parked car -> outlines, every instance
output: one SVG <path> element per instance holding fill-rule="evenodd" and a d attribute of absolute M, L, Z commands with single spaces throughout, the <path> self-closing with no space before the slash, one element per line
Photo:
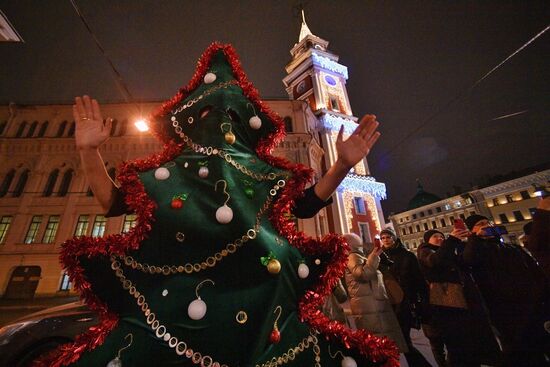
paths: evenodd
<path fill-rule="evenodd" d="M 46 309 L 23 317 L 5 326 L 0 329 L 0 367 L 26 367 L 40 355 L 53 349 L 62 344 L 73 341 L 76 336 L 98 322 L 98 316 L 88 309 L 81 301 L 67 304 Z"/>

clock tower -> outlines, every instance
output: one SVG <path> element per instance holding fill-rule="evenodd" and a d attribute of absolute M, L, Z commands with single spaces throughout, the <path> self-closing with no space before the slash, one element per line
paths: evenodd
<path fill-rule="evenodd" d="M 357 128 L 357 118 L 353 114 L 346 88 L 348 73 L 347 67 L 338 63 L 339 57 L 328 50 L 329 42 L 313 34 L 307 25 L 302 10 L 302 23 L 298 41 L 290 51 L 292 58 L 285 68 L 288 75 L 282 80 L 291 100 L 303 100 L 308 104 L 318 120 L 315 134 L 319 134 L 320 141 L 324 152 L 324 173 L 337 159 L 335 144 L 339 129 L 344 124 L 344 140 Z M 337 189 L 334 204 L 328 208 L 330 230 L 337 233 L 355 232 L 368 242 L 372 242 L 374 234 L 378 233 L 384 225 L 384 218 L 379 201 L 386 198 L 385 184 L 376 181 L 371 175 L 365 158 L 353 168 Z"/>

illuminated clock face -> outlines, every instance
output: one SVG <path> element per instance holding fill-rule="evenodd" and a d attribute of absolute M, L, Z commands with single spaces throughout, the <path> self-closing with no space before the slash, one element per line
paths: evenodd
<path fill-rule="evenodd" d="M 335 86 L 337 85 L 337 81 L 331 76 L 326 74 L 324 78 L 326 83 L 331 86 Z"/>

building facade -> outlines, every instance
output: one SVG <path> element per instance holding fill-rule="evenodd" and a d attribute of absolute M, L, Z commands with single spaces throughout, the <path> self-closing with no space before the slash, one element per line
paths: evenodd
<path fill-rule="evenodd" d="M 23 298 L 69 294 L 71 286 L 59 263 L 60 246 L 67 239 L 77 236 L 102 236 L 129 231 L 138 219 L 134 215 L 106 218 L 88 186 L 74 142 L 75 125 L 70 105 L 20 106 L 12 105 L 0 107 L 0 295 L 7 298 Z M 118 166 L 124 161 L 145 157 L 160 150 L 161 146 L 151 134 L 139 132 L 133 123 L 138 117 L 146 116 L 159 106 L 160 102 L 140 104 L 141 115 L 133 115 L 130 111 L 136 110 L 134 105 L 124 104 L 102 104 L 103 115 L 115 118 L 109 140 L 100 148 L 107 172 L 114 178 Z M 317 170 L 321 170 L 323 153 L 313 131 L 317 130 L 318 120 L 304 101 L 266 101 L 274 111 L 284 118 L 288 133 L 286 138 L 273 153 Z M 314 219 L 298 220 L 299 228 L 312 236 L 320 236 L 330 232 L 325 208 Z"/>
<path fill-rule="evenodd" d="M 399 213 L 390 215 L 390 220 L 397 234 L 408 248 L 414 251 L 423 241 L 423 233 L 430 229 L 436 229 L 446 234 L 452 232 L 454 219 L 464 219 L 475 213 L 486 216 L 496 224 L 506 227 L 508 234 L 505 239 L 513 243 L 518 243 L 517 238 L 523 234 L 523 226 L 531 219 L 540 198 L 540 188 L 548 186 L 550 179 L 550 170 L 545 170 L 494 185 L 470 191 L 444 199 L 439 199 L 432 194 L 424 192 L 421 184 L 416 195 L 409 204 L 409 210 Z"/>
<path fill-rule="evenodd" d="M 283 80 L 290 99 L 306 101 L 319 121 L 317 132 L 321 148 L 325 153 L 322 165 L 317 172 L 325 172 L 333 165 L 337 158 L 335 143 L 341 126 L 344 125 L 344 139 L 351 135 L 357 126 L 357 118 L 353 114 L 347 92 L 346 85 L 348 77 L 348 68 L 338 62 L 339 57 L 328 50 L 328 41 L 313 35 L 309 29 L 302 12 L 302 25 L 298 42 L 290 51 L 292 58 L 286 67 L 287 75 Z M 381 230 L 384 216 L 379 202 L 386 197 L 386 189 L 384 184 L 376 181 L 370 174 L 366 157 L 355 166 L 340 185 L 334 197 L 334 204 L 329 207 L 327 213 L 331 232 L 342 233 L 355 232 L 367 242 L 372 242 L 373 236 Z"/>

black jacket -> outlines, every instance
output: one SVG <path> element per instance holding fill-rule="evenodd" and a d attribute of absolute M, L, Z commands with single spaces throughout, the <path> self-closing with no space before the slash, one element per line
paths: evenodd
<path fill-rule="evenodd" d="M 463 283 L 463 278 L 459 271 L 457 252 L 462 244 L 460 240 L 454 237 L 450 236 L 439 246 L 432 245 L 428 243 L 424 243 L 419 246 L 417 250 L 418 260 L 420 264 L 420 268 L 426 280 L 430 283 L 441 283 L 445 282 L 452 283 Z"/>
<path fill-rule="evenodd" d="M 393 263 L 392 265 L 381 263 L 380 268 L 383 273 L 389 270 L 399 283 L 406 297 L 411 303 L 424 302 L 428 302 L 428 288 L 425 280 L 421 272 L 417 258 L 413 253 L 407 250 L 401 242 L 397 242 L 392 248 L 384 249 L 384 252 Z"/>
<path fill-rule="evenodd" d="M 500 335 L 500 339 L 505 350 L 523 350 L 541 342 L 541 338 L 548 339 L 548 334 L 543 331 L 543 322 L 549 319 L 550 315 L 549 294 L 548 284 L 542 270 L 532 256 L 520 246 L 501 243 L 498 238 L 483 239 L 474 235 L 469 238 L 462 255 L 465 266 L 469 266 L 474 280 L 485 304 L 490 319 Z"/>

